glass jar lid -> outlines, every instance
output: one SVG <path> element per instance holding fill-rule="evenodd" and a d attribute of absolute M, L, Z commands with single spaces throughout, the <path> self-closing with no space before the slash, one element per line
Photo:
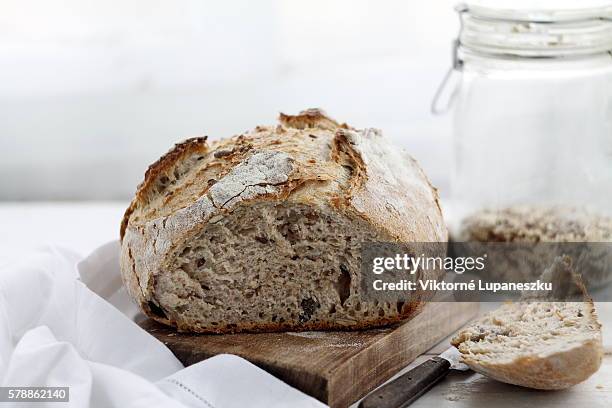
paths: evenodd
<path fill-rule="evenodd" d="M 494 1 L 474 0 L 457 6 L 461 21 L 461 28 L 458 44 L 462 51 L 499 56 L 556 58 L 557 57 L 577 57 L 610 52 L 612 56 L 612 2 L 599 0 L 567 1 L 562 0 L 548 1 L 512 1 L 498 0 Z"/>

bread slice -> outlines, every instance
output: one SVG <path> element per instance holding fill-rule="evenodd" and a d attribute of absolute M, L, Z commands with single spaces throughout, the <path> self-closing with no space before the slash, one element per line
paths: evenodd
<path fill-rule="evenodd" d="M 396 322 L 414 315 L 423 303 L 425 294 L 416 291 L 407 302 L 386 302 L 363 298 L 360 288 L 362 244 L 374 241 L 407 242 L 438 242 L 447 240 L 447 233 L 440 210 L 437 193 L 413 159 L 393 146 L 375 129 L 358 130 L 337 122 L 315 108 L 296 115 L 281 115 L 276 126 L 260 126 L 247 133 L 211 143 L 204 138 L 194 138 L 181 143 L 149 168 L 123 220 L 121 228 L 122 244 L 121 266 L 123 279 L 130 294 L 149 317 L 184 331 L 221 333 L 245 331 L 259 331 L 369 328 Z M 434 270 L 423 278 L 436 278 Z"/>
<path fill-rule="evenodd" d="M 538 389 L 548 390 L 563 389 L 584 381 L 599 369 L 603 355 L 601 328 L 592 300 L 586 298 L 580 302 L 555 302 L 536 300 L 542 296 L 538 295 L 530 299 L 517 303 L 504 304 L 501 308 L 490 313 L 456 335 L 451 342 L 462 353 L 462 360 L 473 370 L 503 382 Z M 553 282 L 568 281 L 576 277 L 568 277 L 567 272 L 572 269 L 568 258 L 555 260 L 552 266 L 542 276 L 552 277 Z M 571 296 L 575 292 L 571 285 L 558 285 Z M 555 296 L 563 295 L 555 292 Z"/>

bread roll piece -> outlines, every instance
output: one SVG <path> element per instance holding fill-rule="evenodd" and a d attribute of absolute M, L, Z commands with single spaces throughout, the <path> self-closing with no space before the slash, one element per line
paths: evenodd
<path fill-rule="evenodd" d="M 586 297 L 583 302 L 548 302 L 539 300 L 545 294 L 535 294 L 530 297 L 526 296 L 523 302 L 506 304 L 485 316 L 456 335 L 451 342 L 462 353 L 462 360 L 473 370 L 500 381 L 531 388 L 547 390 L 564 389 L 586 380 L 599 369 L 603 356 L 601 326 L 598 320 L 592 300 Z M 579 278 L 571 273 L 571 265 L 568 257 L 556 259 L 542 277 L 551 279 L 555 298 L 563 297 L 559 290 L 564 290 L 569 297 L 575 296 L 577 286 L 586 295 L 580 281 L 575 286 L 566 283 Z"/>
<path fill-rule="evenodd" d="M 414 159 L 394 147 L 375 129 L 357 130 L 333 120 L 314 108 L 294 116 L 281 114 L 277 126 L 260 126 L 248 133 L 208 144 L 206 138 L 196 138 L 180 143 L 149 168 L 122 222 L 121 231 L 122 242 L 121 269 L 128 292 L 149 317 L 184 331 L 225 333 L 223 332 L 369 328 L 399 321 L 413 315 L 423 303 L 423 293 L 417 293 L 407 302 L 380 302 L 365 299 L 360 293 L 360 252 L 362 243 L 370 241 L 412 242 L 438 242 L 447 240 L 447 233 L 442 217 L 437 194 Z"/>

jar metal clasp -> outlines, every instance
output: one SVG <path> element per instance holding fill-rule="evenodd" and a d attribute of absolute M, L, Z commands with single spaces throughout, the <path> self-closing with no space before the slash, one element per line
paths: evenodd
<path fill-rule="evenodd" d="M 433 98 L 430 109 L 434 115 L 443 115 L 450 111 L 456 98 L 458 92 L 461 73 L 463 66 L 463 61 L 459 58 L 458 53 L 460 43 L 458 38 L 453 42 L 452 53 L 452 65 L 447 71 L 436 91 Z"/>
<path fill-rule="evenodd" d="M 459 33 L 452 44 L 452 65 L 447 71 L 441 82 L 438 86 L 431 103 L 430 110 L 435 115 L 443 115 L 450 111 L 456 98 L 459 87 L 461 72 L 463 68 L 463 62 L 459 56 L 460 40 L 460 35 L 463 28 L 463 21 L 460 17 L 460 26 Z M 466 4 L 458 4 L 455 9 L 460 16 L 469 10 Z"/>

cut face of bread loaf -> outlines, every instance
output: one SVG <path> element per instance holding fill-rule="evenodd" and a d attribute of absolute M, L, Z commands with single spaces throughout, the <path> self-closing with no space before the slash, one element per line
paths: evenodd
<path fill-rule="evenodd" d="M 500 308 L 488 314 L 456 335 L 451 342 L 462 353 L 462 360 L 473 370 L 503 382 L 538 389 L 550 390 L 567 388 L 585 380 L 599 369 L 603 355 L 601 328 L 592 301 L 586 297 L 584 302 L 549 302 L 536 300 L 543 294 L 537 294 L 519 303 L 505 304 Z M 569 257 L 564 259 L 557 258 L 548 270 L 543 273 L 541 277 L 550 279 L 557 288 L 565 291 L 567 296 L 573 296 L 576 285 L 567 285 L 575 276 L 570 276 L 571 268 Z M 578 287 L 582 292 L 585 288 L 578 282 Z M 553 296 L 558 297 L 564 294 L 554 292 Z"/>
<path fill-rule="evenodd" d="M 337 123 L 318 110 L 309 110 L 294 116 L 281 114 L 279 124 L 271 127 L 260 126 L 248 133 L 208 144 L 205 138 L 190 139 L 178 145 L 149 168 L 124 218 L 121 229 L 122 241 L 121 270 L 128 291 L 148 316 L 183 331 L 216 332 L 367 328 L 397 322 L 414 314 L 423 302 L 423 294 L 417 292 L 409 302 L 393 303 L 367 300 L 360 295 L 361 245 L 368 242 L 437 242 L 448 240 L 436 192 L 414 160 L 391 145 L 374 129 L 357 130 Z"/>

